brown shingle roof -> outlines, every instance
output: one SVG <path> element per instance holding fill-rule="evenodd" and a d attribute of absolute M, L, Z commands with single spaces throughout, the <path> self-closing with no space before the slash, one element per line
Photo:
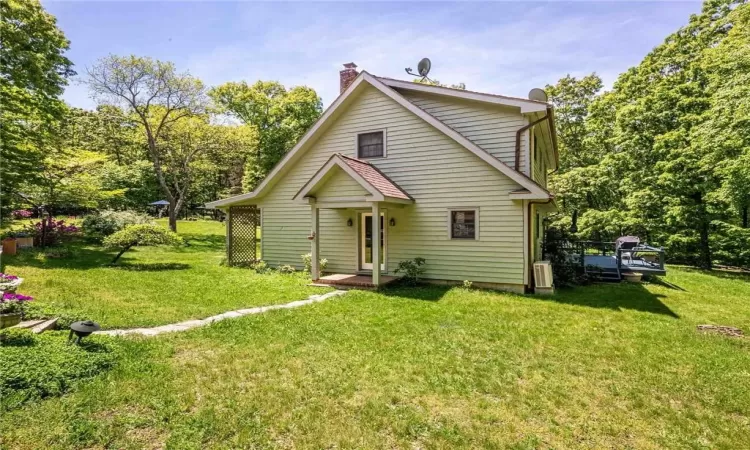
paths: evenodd
<path fill-rule="evenodd" d="M 398 198 L 408 200 L 412 200 L 412 198 L 379 170 L 368 162 L 346 156 L 339 153 L 338 156 L 342 158 L 345 163 L 362 177 L 382 194 L 387 197 Z"/>

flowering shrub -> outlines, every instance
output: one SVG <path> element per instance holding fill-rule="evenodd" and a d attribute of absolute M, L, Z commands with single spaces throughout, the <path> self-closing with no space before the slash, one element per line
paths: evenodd
<path fill-rule="evenodd" d="M 0 314 L 23 312 L 25 309 L 27 302 L 32 301 L 33 297 L 15 293 L 5 292 L 0 299 Z"/>
<path fill-rule="evenodd" d="M 0 284 L 5 283 L 14 282 L 20 278 L 18 276 L 2 273 L 0 273 Z"/>
<path fill-rule="evenodd" d="M 66 224 L 64 220 L 56 220 L 51 217 L 49 217 L 38 222 L 26 230 L 34 237 L 36 242 L 41 244 L 43 236 L 44 234 L 44 245 L 54 245 L 63 241 L 69 240 L 72 236 L 81 230 L 76 226 L 71 224 Z"/>
<path fill-rule="evenodd" d="M 14 218 L 19 219 L 25 219 L 30 218 L 33 214 L 31 211 L 27 210 L 15 210 L 11 213 Z"/>
<path fill-rule="evenodd" d="M 312 253 L 308 253 L 301 256 L 304 266 L 304 273 L 310 273 L 312 268 Z M 329 261 L 325 258 L 319 260 L 319 270 L 321 273 L 325 271 L 328 262 Z"/>
<path fill-rule="evenodd" d="M 16 290 L 20 283 L 19 277 L 12 275 L 0 273 L 0 292 L 4 291 L 13 292 Z"/>
<path fill-rule="evenodd" d="M 100 240 L 125 228 L 130 225 L 147 224 L 151 224 L 152 220 L 149 216 L 135 211 L 118 211 L 106 210 L 84 217 L 82 224 L 83 230 L 86 235 L 95 239 Z"/>

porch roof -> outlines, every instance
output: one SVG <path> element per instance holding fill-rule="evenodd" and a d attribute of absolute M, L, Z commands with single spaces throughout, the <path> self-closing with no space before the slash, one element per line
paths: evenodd
<path fill-rule="evenodd" d="M 373 201 L 394 201 L 402 203 L 413 203 L 413 198 L 374 166 L 367 162 L 336 153 L 311 177 L 295 196 L 294 200 L 301 200 L 314 197 L 313 193 L 315 189 L 325 183 L 326 177 L 333 169 L 340 168 L 369 193 L 366 200 Z"/>

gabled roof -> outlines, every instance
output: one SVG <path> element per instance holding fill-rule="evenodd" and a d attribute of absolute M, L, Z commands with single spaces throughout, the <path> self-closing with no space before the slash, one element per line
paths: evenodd
<path fill-rule="evenodd" d="M 392 88 L 408 90 L 426 93 L 453 97 L 520 108 L 522 113 L 539 112 L 545 111 L 552 106 L 548 103 L 527 99 L 479 92 L 462 89 L 451 88 L 401 80 L 384 77 L 375 77 L 384 84 Z"/>
<path fill-rule="evenodd" d="M 325 183 L 325 178 L 334 168 L 339 167 L 370 193 L 368 200 L 373 201 L 390 201 L 412 203 L 413 199 L 379 170 L 367 162 L 352 158 L 336 153 L 314 174 L 295 196 L 294 200 L 302 200 L 308 197 L 318 187 Z"/>
<path fill-rule="evenodd" d="M 524 174 L 513 169 L 443 122 L 408 100 L 404 96 L 385 84 L 379 79 L 363 71 L 351 84 L 331 105 L 300 140 L 271 171 L 255 190 L 249 193 L 243 194 L 205 204 L 208 208 L 225 206 L 253 199 L 260 196 L 276 179 L 288 164 L 300 157 L 309 144 L 315 141 L 316 137 L 326 129 L 326 124 L 331 118 L 336 116 L 338 110 L 344 105 L 348 104 L 349 97 L 364 84 L 372 86 L 444 134 L 517 183 L 522 187 L 527 189 L 534 198 L 545 199 L 549 198 L 549 193 L 537 183 Z M 538 104 L 541 102 L 523 101 L 527 103 Z M 546 105 L 542 103 L 540 107 Z"/>

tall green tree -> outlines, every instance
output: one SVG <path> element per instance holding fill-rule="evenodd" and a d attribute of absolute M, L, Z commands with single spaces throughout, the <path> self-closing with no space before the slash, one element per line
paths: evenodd
<path fill-rule="evenodd" d="M 138 124 L 144 135 L 149 157 L 153 165 L 155 175 L 164 195 L 169 202 L 168 212 L 170 229 L 176 231 L 177 217 L 184 203 L 184 189 L 188 182 L 169 180 L 164 168 L 166 160 L 175 165 L 175 155 L 170 152 L 173 147 L 162 145 L 162 139 L 167 127 L 194 116 L 205 114 L 209 105 L 202 82 L 187 73 L 178 73 L 172 63 L 136 56 L 123 57 L 112 55 L 101 59 L 92 67 L 88 69 L 88 87 L 101 104 L 108 104 L 121 106 L 138 120 Z M 184 175 L 189 173 L 190 161 L 183 161 L 184 169 L 179 172 Z M 192 158 L 199 150 L 183 153 L 183 157 Z"/>
<path fill-rule="evenodd" d="M 244 82 L 229 82 L 212 89 L 209 93 L 223 113 L 230 115 L 252 128 L 257 140 L 256 146 L 247 153 L 242 187 L 247 191 L 254 189 L 258 184 L 315 122 L 322 112 L 322 101 L 313 89 L 301 86 L 288 89 L 276 81 L 259 81 L 251 85 Z"/>
<path fill-rule="evenodd" d="M 43 156 L 40 139 L 48 135 L 45 130 L 64 115 L 64 105 L 59 98 L 69 77 L 75 75 L 71 62 L 65 55 L 70 43 L 58 27 L 53 16 L 45 12 L 38 0 L 0 0 L 0 36 L 2 40 L 0 47 L 0 143 L 0 191 L 3 205 L 7 205 L 20 182 L 38 175 L 38 168 Z"/>

